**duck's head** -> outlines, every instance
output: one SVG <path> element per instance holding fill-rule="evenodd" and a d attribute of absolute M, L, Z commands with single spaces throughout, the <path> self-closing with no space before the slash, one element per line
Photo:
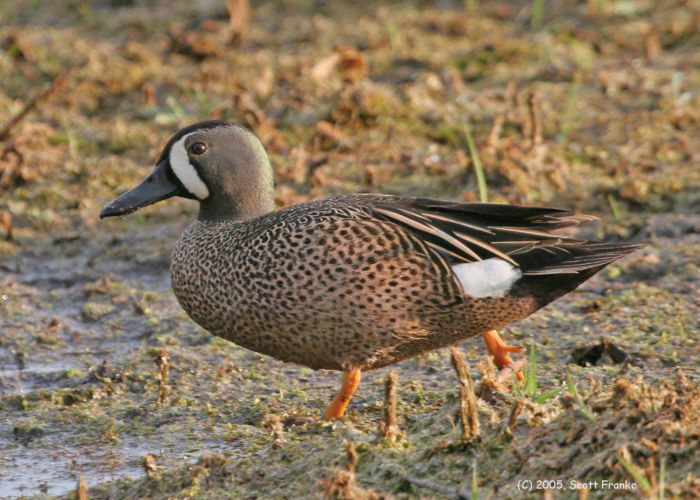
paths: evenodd
<path fill-rule="evenodd" d="M 146 206 L 174 196 L 178 196 L 198 200 L 200 205 L 199 220 L 239 220 L 251 218 L 273 210 L 273 178 L 270 164 L 262 144 L 252 133 L 243 127 L 226 121 L 215 120 L 196 123 L 178 131 L 166 144 L 153 170 L 138 186 L 124 193 L 106 205 L 100 212 L 100 218 L 128 214 Z"/>

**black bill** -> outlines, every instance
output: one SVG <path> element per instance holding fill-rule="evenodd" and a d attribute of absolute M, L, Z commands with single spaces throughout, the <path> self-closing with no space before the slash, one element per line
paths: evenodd
<path fill-rule="evenodd" d="M 129 214 L 141 208 L 176 195 L 180 193 L 181 188 L 169 179 L 167 173 L 167 161 L 161 161 L 146 178 L 136 187 L 124 193 L 103 207 L 99 215 L 101 218 Z"/>

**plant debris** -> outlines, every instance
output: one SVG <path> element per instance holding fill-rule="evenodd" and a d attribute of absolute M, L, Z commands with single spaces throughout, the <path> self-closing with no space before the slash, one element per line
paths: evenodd
<path fill-rule="evenodd" d="M 630 359 L 629 355 L 619 348 L 611 340 L 603 338 L 599 344 L 590 345 L 577 348 L 572 352 L 572 361 L 581 366 L 585 366 L 588 364 L 597 364 L 606 354 L 615 365 L 626 362 Z"/>

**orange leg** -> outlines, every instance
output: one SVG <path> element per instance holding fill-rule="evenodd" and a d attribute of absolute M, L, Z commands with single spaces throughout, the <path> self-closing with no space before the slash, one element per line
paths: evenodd
<path fill-rule="evenodd" d="M 359 385 L 361 378 L 361 372 L 358 368 L 344 372 L 341 389 L 340 390 L 324 413 L 322 419 L 324 420 L 339 419 L 343 416 L 350 399 Z"/>
<path fill-rule="evenodd" d="M 513 361 L 508 353 L 522 352 L 522 347 L 513 346 L 509 346 L 505 343 L 496 330 L 490 330 L 482 334 L 489 354 L 494 357 L 494 361 L 499 370 L 513 363 Z M 518 371 L 516 375 L 518 381 L 522 383 L 523 377 L 522 373 Z"/>

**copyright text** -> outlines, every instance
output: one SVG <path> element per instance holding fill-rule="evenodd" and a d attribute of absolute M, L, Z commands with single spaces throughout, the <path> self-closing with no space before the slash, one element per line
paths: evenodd
<path fill-rule="evenodd" d="M 526 491 L 547 490 L 561 490 L 565 489 L 572 490 L 636 490 L 638 487 L 637 483 L 629 480 L 621 481 L 597 480 L 585 481 L 573 480 L 567 481 L 559 479 L 545 480 L 536 480 L 524 479 L 517 482 L 517 489 Z"/>

